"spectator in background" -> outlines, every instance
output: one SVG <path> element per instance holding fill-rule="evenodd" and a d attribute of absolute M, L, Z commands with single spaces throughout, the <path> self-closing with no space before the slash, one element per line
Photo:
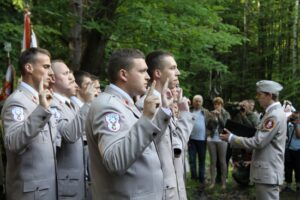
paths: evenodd
<path fill-rule="evenodd" d="M 260 112 L 259 114 L 255 108 L 255 100 L 251 99 L 248 99 L 249 105 L 250 107 L 250 111 L 254 113 L 257 117 L 260 121 Z"/>
<path fill-rule="evenodd" d="M 288 139 L 287 141 L 285 153 L 285 159 L 284 163 L 285 173 L 285 178 L 286 184 L 285 188 L 283 188 L 282 192 L 289 192 L 293 191 L 292 188 L 292 181 L 293 171 L 294 173 L 296 184 L 296 192 L 300 194 L 300 122 L 300 118 L 299 113 L 294 113 L 290 114 L 287 118 L 288 125 L 287 134 Z M 286 113 L 289 113 L 290 111 L 289 109 L 285 109 Z M 290 102 L 289 106 L 292 107 L 292 105 Z"/>
<path fill-rule="evenodd" d="M 221 140 L 219 136 L 225 126 L 226 120 L 230 119 L 230 115 L 224 108 L 224 102 L 222 98 L 220 97 L 215 97 L 213 100 L 214 109 L 212 112 L 213 116 L 209 124 L 210 129 L 211 133 L 210 138 L 209 136 L 207 140 L 208 142 L 208 148 L 210 156 L 210 166 L 211 182 L 210 189 L 214 188 L 215 184 L 216 174 L 216 168 L 217 158 L 219 159 L 221 168 L 221 181 L 222 189 L 226 189 L 226 180 L 227 172 L 226 157 L 227 143 Z"/>
<path fill-rule="evenodd" d="M 249 179 L 250 167 L 252 152 L 253 151 L 248 151 L 244 149 L 238 148 L 230 148 L 230 151 L 232 151 L 232 155 L 233 167 L 232 175 L 236 182 L 243 185 L 248 185 L 250 181 Z M 251 106 L 248 100 L 244 100 L 239 103 L 239 112 L 234 116 L 233 121 L 237 122 L 238 123 L 251 128 L 255 128 L 258 125 L 259 121 L 258 115 L 251 111 Z"/>
<path fill-rule="evenodd" d="M 209 115 L 211 115 L 209 111 L 207 109 L 203 108 L 203 97 L 200 95 L 195 95 L 192 102 L 193 110 L 191 111 L 194 115 L 195 119 L 195 125 L 190 136 L 189 142 L 188 143 L 189 159 L 191 171 L 191 178 L 194 180 L 199 180 L 201 186 L 204 186 L 205 182 L 205 169 L 206 149 L 207 139 L 206 128 L 207 122 Z M 198 174 L 197 171 L 197 161 L 196 157 L 198 157 Z"/>

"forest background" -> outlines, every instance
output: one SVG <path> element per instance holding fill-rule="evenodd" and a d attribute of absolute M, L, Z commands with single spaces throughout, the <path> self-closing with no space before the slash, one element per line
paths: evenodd
<path fill-rule="evenodd" d="M 17 61 L 20 54 L 24 22 L 24 8 L 29 7 L 31 14 L 31 21 L 40 47 L 48 49 L 51 53 L 53 59 L 63 59 L 72 70 L 84 70 L 92 73 L 100 77 L 102 85 L 107 85 L 106 67 L 108 56 L 117 48 L 138 48 L 146 54 L 154 50 L 162 49 L 172 52 L 175 56 L 181 72 L 181 84 L 187 96 L 191 97 L 196 94 L 202 94 L 207 103 L 215 96 L 222 96 L 225 101 L 239 101 L 244 99 L 255 98 L 255 83 L 262 79 L 270 79 L 280 82 L 284 87 L 280 99 L 290 99 L 296 107 L 300 105 L 299 52 L 299 0 L 163 0 L 52 0 L 48 1 L 40 0 L 0 0 L 0 40 L 1 46 L 6 41 L 12 43 L 11 59 L 17 70 Z M 0 75 L 1 81 L 5 73 L 7 64 L 5 51 L 1 47 L 0 52 Z"/>

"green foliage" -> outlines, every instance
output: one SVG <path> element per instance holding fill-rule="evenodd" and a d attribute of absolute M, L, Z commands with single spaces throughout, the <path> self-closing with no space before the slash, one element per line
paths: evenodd
<path fill-rule="evenodd" d="M 185 77 L 181 77 L 182 87 L 186 88 L 186 95 L 192 95 L 195 91 L 191 91 L 191 85 L 192 81 L 197 81 L 196 78 L 200 70 L 206 74 L 211 70 L 226 72 L 228 67 L 216 58 L 216 54 L 221 54 L 229 51 L 232 46 L 241 44 L 243 38 L 239 34 L 239 30 L 234 26 L 222 23 L 222 19 L 210 8 L 198 1 L 188 0 L 165 1 L 163 2 L 155 0 L 153 1 L 140 1 L 136 2 L 128 1 L 123 3 L 117 10 L 117 19 L 115 25 L 116 29 L 111 36 L 107 47 L 109 52 L 116 48 L 125 47 L 129 47 L 138 48 L 147 53 L 157 49 L 164 49 L 173 53 L 181 70 Z M 184 80 L 191 80 L 191 82 L 187 82 Z"/>
<path fill-rule="evenodd" d="M 82 52 L 89 48 L 87 41 L 91 32 L 96 32 L 100 40 L 94 42 L 103 47 L 104 55 L 98 55 L 99 51 L 95 51 L 94 57 L 98 57 L 104 63 L 100 67 L 104 67 L 108 57 L 114 49 L 126 47 L 138 48 L 147 53 L 157 49 L 163 49 L 173 53 L 181 70 L 181 85 L 185 90 L 186 95 L 191 96 L 197 93 L 201 93 L 205 99 L 210 99 L 215 95 L 212 91 L 217 90 L 225 100 L 240 100 L 246 98 L 254 98 L 255 90 L 255 82 L 261 79 L 272 79 L 281 82 L 285 88 L 282 94 L 282 98 L 287 98 L 299 104 L 300 102 L 298 97 L 300 93 L 297 89 L 300 85 L 297 77 L 299 73 L 299 64 L 293 69 L 292 60 L 293 21 L 295 17 L 295 0 L 280 1 L 268 0 L 264 1 L 236 0 L 206 0 L 202 1 L 190 0 L 170 0 L 162 1 L 156 0 L 126 1 L 122 0 L 100 1 L 83 1 L 82 42 Z M 12 43 L 13 50 L 11 54 L 12 60 L 15 65 L 20 52 L 23 28 L 23 15 L 24 3 L 29 4 L 31 13 L 31 20 L 40 46 L 48 49 L 52 53 L 52 57 L 64 59 L 68 63 L 70 56 L 70 32 L 72 27 L 79 18 L 76 14 L 71 11 L 71 4 L 75 1 L 65 0 L 54 0 L 50 1 L 34 0 L 0 0 L 0 26 L 1 30 L 0 41 L 8 41 Z M 0 66 L 6 66 L 6 52 L 0 51 Z M 101 78 L 105 80 L 105 75 L 101 74 Z"/>

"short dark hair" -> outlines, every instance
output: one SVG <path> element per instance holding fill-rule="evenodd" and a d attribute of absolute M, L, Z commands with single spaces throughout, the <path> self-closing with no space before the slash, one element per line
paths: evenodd
<path fill-rule="evenodd" d="M 84 77 L 86 77 L 91 78 L 91 74 L 85 71 L 81 71 L 79 70 L 77 71 L 76 71 L 72 74 L 74 74 L 76 84 L 77 84 L 80 88 L 83 82 Z"/>
<path fill-rule="evenodd" d="M 157 69 L 162 69 L 163 65 L 162 64 L 162 59 L 165 57 L 169 56 L 174 57 L 173 54 L 170 53 L 166 51 L 161 50 L 157 50 L 150 53 L 146 56 L 146 63 L 148 67 L 148 73 L 152 81 L 153 77 L 153 72 Z"/>
<path fill-rule="evenodd" d="M 51 55 L 49 51 L 45 49 L 39 48 L 29 48 L 22 52 L 20 57 L 19 60 L 18 64 L 19 70 L 20 70 L 22 75 L 24 75 L 26 71 L 24 66 L 28 63 L 34 64 L 36 61 L 36 55 L 39 54 L 43 54 L 47 55 L 51 60 Z"/>
<path fill-rule="evenodd" d="M 99 82 L 99 77 L 93 74 L 90 74 L 90 77 L 92 81 L 98 80 Z"/>
<path fill-rule="evenodd" d="M 140 58 L 145 59 L 145 57 L 143 53 L 140 50 L 136 49 L 130 49 L 124 48 L 126 49 L 120 49 L 113 52 L 110 58 L 107 71 L 109 80 L 111 83 L 115 83 L 117 81 L 118 77 L 118 73 L 121 69 L 130 70 L 131 66 L 132 68 L 132 63 L 133 59 L 138 59 Z"/>

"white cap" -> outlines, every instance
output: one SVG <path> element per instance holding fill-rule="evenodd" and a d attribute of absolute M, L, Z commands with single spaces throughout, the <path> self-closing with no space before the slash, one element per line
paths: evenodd
<path fill-rule="evenodd" d="M 261 80 L 256 83 L 257 88 L 257 92 L 265 92 L 274 94 L 278 94 L 283 88 L 280 84 L 274 81 L 268 80 Z"/>

